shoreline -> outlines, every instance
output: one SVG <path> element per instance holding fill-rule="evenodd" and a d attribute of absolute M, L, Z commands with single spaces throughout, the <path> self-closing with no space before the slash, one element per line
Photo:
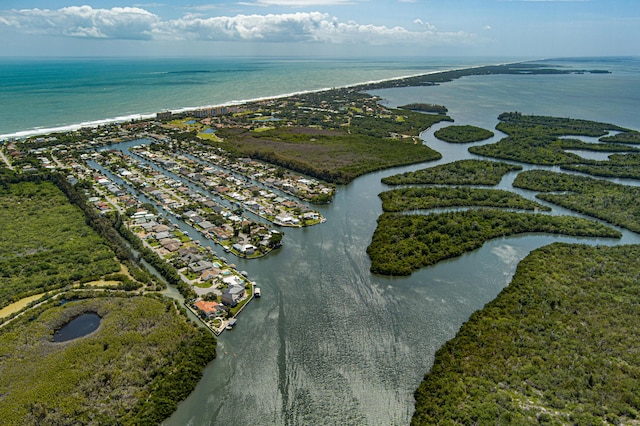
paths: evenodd
<path fill-rule="evenodd" d="M 491 64 L 485 64 L 418 73 L 409 75 L 362 82 L 340 86 L 309 90 L 304 90 L 276 95 L 240 100 L 232 100 L 224 103 L 191 107 L 186 107 L 175 109 L 165 109 L 164 111 L 169 111 L 173 114 L 180 114 L 201 109 L 242 105 L 266 100 L 277 99 L 283 99 L 288 97 L 313 93 L 318 93 L 338 89 L 345 89 L 408 79 L 431 75 L 460 71 L 471 70 L 483 67 L 494 66 L 504 66 L 522 63 L 522 62 L 507 62 L 509 63 Z M 28 129 L 6 134 L 0 134 L 0 144 L 5 143 L 10 140 L 15 139 L 23 139 L 35 136 L 41 136 L 53 133 L 62 133 L 74 131 L 83 128 L 95 128 L 100 126 L 109 124 L 122 123 L 133 120 L 147 120 L 155 118 L 157 113 L 162 111 L 158 111 L 153 113 L 139 113 L 108 118 L 99 119 L 72 124 L 57 126 Z M 530 59 L 523 62 L 535 62 Z M 538 59 L 541 61 L 546 59 Z"/>

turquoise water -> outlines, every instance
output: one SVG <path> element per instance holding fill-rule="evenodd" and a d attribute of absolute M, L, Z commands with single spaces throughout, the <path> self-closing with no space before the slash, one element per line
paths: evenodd
<path fill-rule="evenodd" d="M 107 121 L 122 120 L 151 116 L 160 111 L 189 109 L 201 106 L 218 105 L 246 100 L 355 84 L 446 69 L 501 62 L 508 60 L 504 58 L 377 60 L 250 59 L 246 58 L 183 59 L 0 59 L 0 139 L 16 136 L 73 128 L 80 124 L 93 125 Z"/>

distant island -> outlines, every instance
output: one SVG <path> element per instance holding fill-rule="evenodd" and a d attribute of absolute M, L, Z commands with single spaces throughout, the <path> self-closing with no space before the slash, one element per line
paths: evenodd
<path fill-rule="evenodd" d="M 435 137 L 441 140 L 452 143 L 467 143 L 481 141 L 493 137 L 494 133 L 488 130 L 469 125 L 461 125 L 459 126 L 448 126 L 438 130 L 434 134 Z"/>
<path fill-rule="evenodd" d="M 581 70 L 565 69 L 538 63 L 526 62 L 512 64 L 482 66 L 450 71 L 438 72 L 400 79 L 396 79 L 375 83 L 370 83 L 354 86 L 359 90 L 374 90 L 387 88 L 400 87 L 429 86 L 448 82 L 462 77 L 469 76 L 501 74 L 530 75 L 543 75 L 558 74 L 611 73 L 607 70 Z"/>

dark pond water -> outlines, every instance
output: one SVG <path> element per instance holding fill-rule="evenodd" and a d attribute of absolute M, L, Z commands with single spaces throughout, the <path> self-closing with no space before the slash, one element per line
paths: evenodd
<path fill-rule="evenodd" d="M 99 327 L 101 321 L 101 317 L 95 313 L 92 312 L 81 315 L 73 319 L 60 329 L 55 332 L 53 338 L 54 342 L 62 342 L 71 340 L 88 335 L 94 331 Z"/>

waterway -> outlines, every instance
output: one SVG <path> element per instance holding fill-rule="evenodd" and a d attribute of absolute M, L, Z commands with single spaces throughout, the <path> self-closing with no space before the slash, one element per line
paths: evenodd
<path fill-rule="evenodd" d="M 413 392 L 432 363 L 435 351 L 452 337 L 471 314 L 493 299 L 510 281 L 518 264 L 531 250 L 558 241 L 597 244 L 639 244 L 639 236 L 626 230 L 621 240 L 571 238 L 559 236 L 525 235 L 497 239 L 472 252 L 414 273 L 409 277 L 384 277 L 370 274 L 366 251 L 382 207 L 377 193 L 390 189 L 379 180 L 392 174 L 471 157 L 465 145 L 445 144 L 433 138 L 435 127 L 422 135 L 426 143 L 444 155 L 441 161 L 368 174 L 339 189 L 333 204 L 318 208 L 328 221 L 320 226 L 287 231 L 281 250 L 257 260 L 232 259 L 262 288 L 262 296 L 244 310 L 234 330 L 223 333 L 218 342 L 218 358 L 207 367 L 196 389 L 163 424 L 168 425 L 408 425 L 414 408 Z M 629 98 L 603 97 L 600 91 L 617 90 L 609 75 L 583 75 L 575 76 L 506 76 L 472 77 L 433 87 L 385 90 L 377 92 L 390 106 L 413 102 L 429 102 L 447 105 L 457 124 L 470 124 L 493 129 L 501 112 L 514 110 L 604 121 L 640 129 L 636 108 L 625 110 Z M 498 187 L 513 190 L 533 200 L 536 193 L 512 189 L 513 173 L 506 176 Z M 553 214 L 573 214 L 555 206 Z M 597 117 L 598 108 L 607 112 L 604 117 Z M 577 86 L 584 88 L 577 98 Z"/>

